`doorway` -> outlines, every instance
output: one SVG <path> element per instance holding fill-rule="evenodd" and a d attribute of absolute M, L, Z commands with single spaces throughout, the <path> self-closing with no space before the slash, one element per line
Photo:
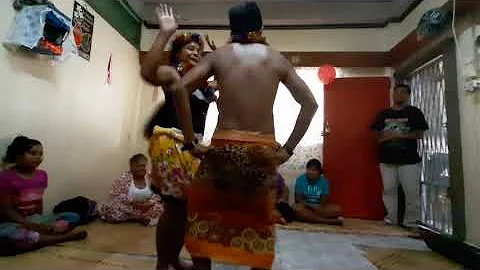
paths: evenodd
<path fill-rule="evenodd" d="M 340 205 L 343 209 L 346 217 L 377 220 L 384 219 L 384 210 L 382 198 L 382 182 L 379 170 L 379 164 L 377 148 L 377 142 L 370 127 L 379 112 L 389 106 L 390 77 L 358 77 L 354 78 L 341 78 L 325 86 L 325 121 L 329 135 L 325 138 L 324 151 L 325 172 L 329 180 L 331 191 L 331 199 L 333 203 Z"/>

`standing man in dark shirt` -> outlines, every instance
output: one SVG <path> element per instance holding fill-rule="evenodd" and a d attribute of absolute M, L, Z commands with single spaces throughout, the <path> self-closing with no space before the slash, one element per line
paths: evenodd
<path fill-rule="evenodd" d="M 394 87 L 393 96 L 394 107 L 386 109 L 379 113 L 375 122 L 372 126 L 372 129 L 377 132 L 377 136 L 380 152 L 380 166 L 383 182 L 384 191 L 383 198 L 384 204 L 388 213 L 385 219 L 387 224 L 397 224 L 398 197 L 397 196 L 398 184 L 400 183 L 405 193 L 405 201 L 406 205 L 405 210 L 404 224 L 399 224 L 411 228 L 415 228 L 420 216 L 420 192 L 419 192 L 421 173 L 421 158 L 418 153 L 418 141 L 424 138 L 424 132 L 428 129 L 428 125 L 422 112 L 419 108 L 407 105 L 410 99 L 411 90 L 408 85 L 401 84 Z"/>

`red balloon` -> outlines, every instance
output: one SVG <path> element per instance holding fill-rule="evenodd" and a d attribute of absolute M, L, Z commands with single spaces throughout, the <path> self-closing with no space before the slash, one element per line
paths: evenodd
<path fill-rule="evenodd" d="M 336 71 L 334 66 L 330 65 L 324 65 L 318 68 L 318 77 L 321 82 L 326 85 L 332 82 L 336 79 Z"/>

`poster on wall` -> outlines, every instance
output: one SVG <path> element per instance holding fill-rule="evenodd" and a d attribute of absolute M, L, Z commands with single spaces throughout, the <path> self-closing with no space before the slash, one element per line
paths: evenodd
<path fill-rule="evenodd" d="M 73 18 L 72 22 L 74 39 L 78 50 L 78 54 L 83 58 L 90 61 L 91 46 L 92 42 L 94 21 L 94 17 L 86 8 L 76 1 L 74 3 Z"/>

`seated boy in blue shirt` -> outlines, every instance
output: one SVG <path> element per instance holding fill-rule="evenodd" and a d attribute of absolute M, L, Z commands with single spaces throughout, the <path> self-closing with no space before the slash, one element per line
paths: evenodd
<path fill-rule="evenodd" d="M 324 176 L 321 162 L 316 159 L 311 159 L 306 166 L 306 173 L 297 178 L 295 188 L 295 215 L 297 220 L 310 223 L 321 223 L 335 225 L 342 225 L 343 223 L 342 211 L 340 206 L 328 203 L 329 188 L 328 181 Z"/>

